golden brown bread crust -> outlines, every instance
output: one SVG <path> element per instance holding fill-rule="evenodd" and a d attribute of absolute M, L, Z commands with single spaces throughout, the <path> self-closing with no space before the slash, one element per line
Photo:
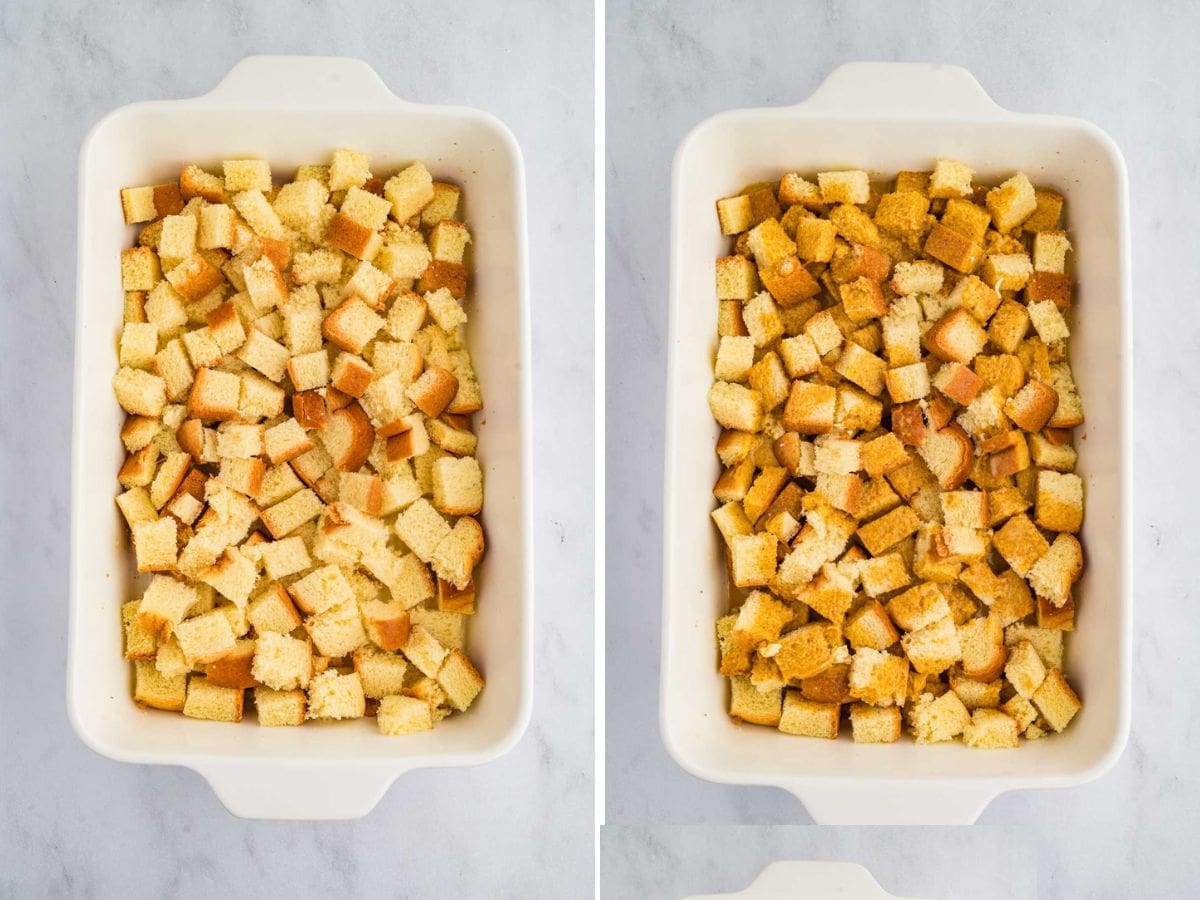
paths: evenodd
<path fill-rule="evenodd" d="M 912 401 L 893 406 L 891 412 L 891 422 L 892 430 L 904 445 L 910 447 L 920 447 L 923 443 L 927 434 L 925 419 L 919 401 Z"/>
<path fill-rule="evenodd" d="M 955 423 L 939 430 L 936 434 L 940 437 L 952 439 L 957 454 L 946 458 L 946 463 L 935 469 L 931 463 L 930 467 L 938 479 L 939 485 L 943 490 L 956 490 L 965 482 L 971 470 L 974 459 L 974 448 L 970 439 L 959 425 Z"/>
<path fill-rule="evenodd" d="M 820 285 L 795 256 L 784 259 L 773 267 L 760 269 L 759 274 L 764 286 L 780 306 L 787 307 L 793 306 L 808 298 L 816 295 L 821 289 Z"/>
<path fill-rule="evenodd" d="M 356 401 L 331 413 L 322 431 L 325 445 L 334 461 L 334 465 L 341 471 L 350 472 L 358 471 L 367 461 L 374 443 L 375 433 L 369 417 Z"/>
<path fill-rule="evenodd" d="M 463 614 L 474 614 L 476 589 L 473 579 L 460 589 L 451 583 L 439 578 L 437 582 L 437 595 L 438 609 Z"/>
<path fill-rule="evenodd" d="M 465 298 L 468 284 L 468 275 L 466 267 L 462 264 L 439 260 L 431 260 L 425 271 L 421 276 L 418 283 L 417 290 L 422 293 L 432 293 L 444 287 L 450 290 L 452 296 L 460 300 Z"/>
<path fill-rule="evenodd" d="M 153 186 L 153 201 L 156 213 L 158 217 L 177 214 L 182 210 L 183 206 L 179 185 L 173 182 Z"/>
<path fill-rule="evenodd" d="M 372 633 L 372 638 L 382 649 L 392 651 L 400 650 L 408 641 L 411 627 L 410 617 L 406 609 L 395 610 L 395 615 L 383 617 L 368 617 Z"/>
<path fill-rule="evenodd" d="M 259 686 L 259 682 L 252 675 L 252 667 L 254 651 L 253 643 L 248 642 L 244 644 L 240 643 L 234 650 L 215 661 L 208 663 L 205 668 L 205 674 L 209 683 L 219 686 L 240 689 L 245 689 Z"/>
<path fill-rule="evenodd" d="M 304 429 L 321 429 L 328 418 L 328 412 L 325 399 L 317 389 L 295 393 L 292 398 L 292 415 Z"/>
<path fill-rule="evenodd" d="M 176 433 L 176 438 L 182 450 L 190 454 L 196 463 L 203 462 L 204 439 L 203 434 L 203 423 L 197 418 L 192 418 L 184 421 Z"/>
<path fill-rule="evenodd" d="M 1040 431 L 1053 416 L 1059 406 L 1059 397 L 1054 388 L 1035 379 L 1030 379 L 1022 390 L 1006 404 L 1005 411 L 1009 418 L 1022 429 L 1034 433 Z"/>
<path fill-rule="evenodd" d="M 377 233 L 340 212 L 333 216 L 324 237 L 325 242 L 338 249 L 360 259 L 365 258 Z"/>
<path fill-rule="evenodd" d="M 431 372 L 431 376 L 419 391 L 416 386 L 422 384 L 421 380 L 413 384 L 410 395 L 416 405 L 423 413 L 431 418 L 438 418 L 453 399 L 458 389 L 458 379 L 448 370 L 431 364 L 426 370 L 427 375 Z"/>

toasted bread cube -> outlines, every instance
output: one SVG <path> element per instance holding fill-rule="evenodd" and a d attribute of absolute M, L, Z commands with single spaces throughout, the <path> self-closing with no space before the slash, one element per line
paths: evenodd
<path fill-rule="evenodd" d="M 339 211 L 341 215 L 372 231 L 377 231 L 384 226 L 391 206 L 388 200 L 364 190 L 357 186 L 352 186 L 347 190 Z"/>
<path fill-rule="evenodd" d="M 764 291 L 758 294 L 743 306 L 743 320 L 748 332 L 756 347 L 762 348 L 773 344 L 783 335 L 784 331 L 778 308 L 768 293 Z"/>
<path fill-rule="evenodd" d="M 950 609 L 945 597 L 935 583 L 921 583 L 890 600 L 886 608 L 893 621 L 906 631 L 917 631 L 927 627 L 950 615 Z"/>
<path fill-rule="evenodd" d="M 1044 300 L 1031 304 L 1028 308 L 1029 317 L 1039 337 L 1047 344 L 1067 339 L 1071 333 L 1059 309 L 1052 300 Z"/>
<path fill-rule="evenodd" d="M 1029 569 L 1026 576 L 1032 589 L 1041 597 L 1045 598 L 1056 607 L 1063 607 L 1070 598 L 1071 585 L 1079 578 L 1083 567 L 1082 546 L 1073 534 L 1060 533 L 1046 552 Z"/>
<path fill-rule="evenodd" d="M 129 489 L 117 497 L 116 501 L 128 525 L 132 529 L 135 525 L 157 521 L 159 513 L 151 499 L 148 491 L 143 486 L 137 486 Z"/>
<path fill-rule="evenodd" d="M 960 626 L 958 634 L 962 650 L 962 673 L 973 680 L 989 682 L 1001 676 L 1009 654 L 1004 641 L 1003 625 L 998 615 L 990 612 L 987 616 L 973 619 Z"/>
<path fill-rule="evenodd" d="M 142 187 L 122 188 L 120 194 L 123 214 L 126 224 L 136 224 L 153 220 L 160 216 L 155 203 L 155 186 L 143 186 Z"/>
<path fill-rule="evenodd" d="M 868 552 L 875 556 L 881 555 L 918 530 L 920 521 L 915 512 L 909 506 L 901 506 L 856 529 L 857 536 Z"/>
<path fill-rule="evenodd" d="M 1037 201 L 1033 186 L 1023 173 L 1018 172 L 1000 185 L 987 192 L 986 202 L 996 228 L 1002 233 L 1010 231 L 1020 225 L 1032 215 L 1037 208 Z"/>
<path fill-rule="evenodd" d="M 1021 697 L 1031 699 L 1046 677 L 1047 672 L 1046 667 L 1033 644 L 1026 640 L 1021 640 L 1011 647 L 1004 673 L 1009 682 Z"/>
<path fill-rule="evenodd" d="M 853 322 L 864 322 L 884 316 L 888 310 L 888 304 L 884 297 L 880 284 L 865 277 L 861 276 L 841 287 L 841 297 L 846 314 Z"/>
<path fill-rule="evenodd" d="M 295 418 L 289 418 L 264 431 L 263 438 L 265 452 L 273 465 L 278 465 L 296 458 L 313 449 L 315 445 L 312 439 Z"/>
<path fill-rule="evenodd" d="M 754 227 L 748 232 L 747 239 L 748 246 L 760 270 L 771 268 L 796 254 L 796 245 L 788 236 L 776 218 L 768 218 Z"/>
<path fill-rule="evenodd" d="M 434 506 L 440 513 L 452 515 L 475 515 L 481 511 L 483 502 L 482 472 L 478 463 L 473 457 L 445 457 L 435 461 L 432 469 Z"/>
<path fill-rule="evenodd" d="M 1023 513 L 1011 517 L 1008 521 L 994 536 L 994 547 L 1016 573 L 1024 578 L 1039 560 L 1049 552 L 1050 546 L 1031 520 Z"/>
<path fill-rule="evenodd" d="M 936 294 L 941 291 L 944 277 L 944 270 L 942 266 L 929 260 L 919 260 L 911 262 L 900 262 L 895 265 L 890 284 L 893 290 L 900 295 L 919 293 L 924 294 Z"/>
<path fill-rule="evenodd" d="M 719 381 L 713 384 L 709 391 L 708 400 L 714 419 L 724 427 L 744 431 L 756 432 L 761 429 L 763 418 L 763 404 L 761 394 L 741 385 Z M 793 394 L 796 389 L 793 383 Z"/>
<path fill-rule="evenodd" d="M 918 235 L 924 231 L 929 207 L 929 198 L 919 191 L 898 191 L 881 195 L 874 214 L 874 223 L 884 232 L 900 237 Z M 898 289 L 898 293 L 904 294 L 912 291 Z"/>
<path fill-rule="evenodd" d="M 928 190 L 930 198 L 970 197 L 972 193 L 972 184 L 973 170 L 965 164 L 947 157 L 941 157 L 936 160 L 933 172 L 929 177 Z"/>
<path fill-rule="evenodd" d="M 925 398 L 930 393 L 930 382 L 928 369 L 922 362 L 890 369 L 885 374 L 886 386 L 893 403 L 901 403 Z"/>
<path fill-rule="evenodd" d="M 878 597 L 906 586 L 912 581 L 907 566 L 900 553 L 893 552 L 869 559 L 864 560 L 857 566 L 864 592 L 870 597 Z"/>
<path fill-rule="evenodd" d="M 460 325 L 464 325 L 467 321 L 467 316 L 461 305 L 451 292 L 444 287 L 434 292 L 427 294 L 425 298 L 429 314 L 436 324 L 445 332 L 449 334 L 454 332 Z"/>
<path fill-rule="evenodd" d="M 800 680 L 814 676 L 828 669 L 833 663 L 833 649 L 830 627 L 824 624 L 800 625 L 800 626 L 782 635 L 776 643 L 780 646 L 772 658 L 778 667 L 781 677 L 786 681 Z"/>
<path fill-rule="evenodd" d="M 1082 526 L 1083 514 L 1083 480 L 1076 474 L 1039 470 L 1037 474 L 1035 522 L 1042 528 L 1060 532 L 1078 532 Z"/>
<path fill-rule="evenodd" d="M 451 532 L 451 528 L 433 506 L 422 497 L 408 507 L 397 519 L 394 527 L 401 540 L 423 561 L 427 562 L 431 560 L 438 545 Z"/>
<path fill-rule="evenodd" d="M 1058 668 L 1052 668 L 1046 674 L 1045 678 L 1032 696 L 1032 701 L 1043 717 L 1057 733 L 1063 731 L 1082 706 L 1081 701 Z"/>
<path fill-rule="evenodd" d="M 1064 198 L 1060 194 L 1047 190 L 1034 188 L 1036 207 L 1034 212 L 1023 224 L 1023 230 L 1034 233 L 1054 230 L 1058 228 L 1064 202 Z"/>
<path fill-rule="evenodd" d="M 796 256 L 790 256 L 769 267 L 759 268 L 760 279 L 769 294 L 782 306 L 788 308 L 795 308 L 805 300 L 814 296 L 821 291 L 820 285 L 807 270 Z"/>
<path fill-rule="evenodd" d="M 967 677 L 962 672 L 960 666 L 954 666 L 949 672 L 948 678 L 951 690 L 955 692 L 969 710 L 973 710 L 982 708 L 993 709 L 999 707 L 1003 684 L 999 678 L 989 682 L 978 681 Z"/>
<path fill-rule="evenodd" d="M 984 243 L 990 220 L 990 215 L 985 209 L 965 199 L 953 198 L 947 201 L 945 209 L 940 221 L 941 225 L 965 237 L 978 246 Z"/>
<path fill-rule="evenodd" d="M 797 220 L 795 238 L 797 256 L 802 260 L 808 262 L 829 262 L 834 254 L 837 229 L 833 222 L 819 218 L 802 218 Z"/>
<path fill-rule="evenodd" d="M 407 641 L 401 649 L 405 657 L 427 677 L 436 679 L 438 673 L 448 654 L 447 649 L 422 625 L 413 625 Z"/>
<path fill-rule="evenodd" d="M 779 342 L 779 355 L 789 378 L 795 379 L 815 373 L 820 367 L 820 357 L 812 338 L 805 334 L 785 338 Z M 751 341 L 750 348 L 751 357 L 753 354 L 753 346 Z M 740 380 L 727 378 L 721 380 Z M 739 338 L 731 338 L 735 340 L 743 340 Z"/>
<path fill-rule="evenodd" d="M 162 378 L 139 369 L 122 366 L 113 378 L 113 388 L 117 401 L 125 411 L 133 415 L 157 417 L 161 414 L 166 404 L 167 398 L 166 384 Z"/>
<path fill-rule="evenodd" d="M 981 352 L 987 341 L 987 335 L 971 315 L 963 309 L 959 308 L 950 311 L 937 321 L 925 336 L 925 342 L 930 352 L 944 361 L 968 364 Z"/>
<path fill-rule="evenodd" d="M 900 366 L 913 364 L 921 362 L 921 338 L 920 321 L 916 316 L 893 313 L 884 316 L 881 320 L 884 351 L 891 366 Z"/>
<path fill-rule="evenodd" d="M 884 609 L 878 600 L 871 600 L 851 613 L 845 622 L 845 634 L 851 646 L 856 650 L 865 647 L 877 650 L 885 650 L 899 640 L 899 634 Z M 904 579 L 907 583 L 907 572 Z"/>
<path fill-rule="evenodd" d="M 832 739 L 837 739 L 840 721 L 840 706 L 835 703 L 822 703 L 804 699 L 798 690 L 787 690 L 784 695 L 781 718 L 778 724 L 779 730 L 787 734 Z"/>
<path fill-rule="evenodd" d="M 732 197 L 722 198 L 716 202 L 718 219 L 722 234 L 733 235 L 749 230 L 752 225 L 751 219 L 752 213 L 749 195 L 741 194 Z"/>
<path fill-rule="evenodd" d="M 227 198 L 224 179 L 220 177 L 207 172 L 194 165 L 186 165 L 182 171 L 179 181 L 181 200 L 189 200 L 196 197 L 200 197 L 211 203 L 224 203 Z"/>
<path fill-rule="evenodd" d="M 792 619 L 794 614 L 790 606 L 775 599 L 768 594 L 760 591 L 752 591 L 738 612 L 729 634 L 730 639 L 735 647 L 745 650 L 753 650 L 761 644 L 776 641 L 784 628 Z"/>
<path fill-rule="evenodd" d="M 184 673 L 168 677 L 159 672 L 153 660 L 135 660 L 135 674 L 134 701 L 142 706 L 171 711 L 180 711 L 184 709 L 187 697 L 188 675 Z"/>
<path fill-rule="evenodd" d="M 997 749 L 1014 748 L 1019 745 L 1019 733 L 1017 722 L 1011 717 L 1000 710 L 981 708 L 973 711 L 971 720 L 964 728 L 962 733 L 964 745 L 977 749 Z"/>
<path fill-rule="evenodd" d="M 748 300 L 755 295 L 758 289 L 758 271 L 753 261 L 743 256 L 720 257 L 716 262 L 716 286 L 718 300 Z"/>
<path fill-rule="evenodd" d="M 740 587 L 767 586 L 775 575 L 776 565 L 777 539 L 773 535 L 766 533 L 744 536 L 735 536 L 731 544 L 732 573 L 735 584 Z"/>
<path fill-rule="evenodd" d="M 870 188 L 868 172 L 861 170 L 818 172 L 817 179 L 823 203 L 866 204 L 870 198 Z"/>
<path fill-rule="evenodd" d="M 714 367 L 714 376 L 718 381 L 733 382 L 744 382 L 754 361 L 755 349 L 754 341 L 750 337 L 727 336 L 720 339 Z"/>
<path fill-rule="evenodd" d="M 947 669 L 962 656 L 962 646 L 960 637 L 952 618 L 948 615 L 930 624 L 906 634 L 900 639 L 903 649 L 916 672 L 929 675 L 937 674 Z"/>
<path fill-rule="evenodd" d="M 1033 273 L 1032 263 L 1026 253 L 1014 253 L 1010 254 L 994 254 L 987 257 L 984 262 L 981 271 L 983 281 L 1001 291 L 1019 291 L 1025 287 Z"/>
<path fill-rule="evenodd" d="M 1033 267 L 1036 272 L 1058 274 L 1064 274 L 1066 270 L 1066 255 L 1071 249 L 1071 245 L 1065 231 L 1042 231 L 1034 235 L 1033 246 Z"/>
<path fill-rule="evenodd" d="M 881 707 L 873 706 L 863 703 L 855 703 L 850 706 L 850 720 L 853 740 L 857 743 L 892 743 L 900 738 L 902 727 L 902 717 L 898 706 Z"/>
<path fill-rule="evenodd" d="M 908 660 L 902 657 L 864 647 L 855 651 L 851 659 L 849 686 L 852 697 L 869 705 L 885 707 L 904 704 L 906 697 L 909 667 Z"/>
<path fill-rule="evenodd" d="M 982 255 L 982 247 L 963 234 L 938 222 L 933 224 L 923 248 L 925 254 L 964 274 L 969 274 L 974 271 Z"/>
<path fill-rule="evenodd" d="M 377 600 L 373 600 L 360 604 L 368 638 L 383 650 L 393 651 L 401 649 L 408 641 L 411 626 L 409 613 L 402 603 L 389 603 Z"/>
<path fill-rule="evenodd" d="M 760 692 L 747 676 L 735 675 L 730 679 L 731 693 L 729 713 L 732 718 L 753 724 L 772 726 L 778 726 L 782 715 L 783 691 L 779 688 Z"/>
<path fill-rule="evenodd" d="M 931 694 L 923 694 L 912 708 L 910 718 L 916 742 L 920 744 L 934 743 L 951 740 L 963 732 L 971 720 L 971 714 L 953 691 L 949 691 L 936 698 Z"/>
<path fill-rule="evenodd" d="M 121 251 L 121 282 L 123 291 L 151 291 L 161 279 L 161 271 L 158 256 L 149 247 L 136 247 Z"/>
<path fill-rule="evenodd" d="M 1010 648 L 1024 640 L 1029 641 L 1037 651 L 1047 669 L 1062 668 L 1063 661 L 1064 631 L 1027 625 L 1018 622 L 1007 627 L 1005 633 L 1005 642 Z"/>

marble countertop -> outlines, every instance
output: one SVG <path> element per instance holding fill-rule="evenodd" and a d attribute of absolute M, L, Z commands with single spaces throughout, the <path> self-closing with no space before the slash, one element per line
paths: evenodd
<path fill-rule="evenodd" d="M 1200 551 L 1194 486 L 1178 477 L 1200 435 L 1200 421 L 1181 413 L 1200 380 L 1192 363 L 1200 347 L 1189 294 L 1200 273 L 1188 220 L 1200 195 L 1195 156 L 1200 137 L 1200 102 L 1191 47 L 1173 37 L 1200 26 L 1200 10 L 1179 5 L 1170 16 L 1143 15 L 1110 1 L 1061 6 L 1029 3 L 828 3 L 690 4 L 608 0 L 607 420 L 612 428 L 607 448 L 607 822 L 601 842 L 606 896 L 664 896 L 742 888 L 772 859 L 844 859 L 865 864 L 889 891 L 903 896 L 950 896 L 1008 897 L 1129 895 L 1117 886 L 1136 883 L 1140 896 L 1183 896 L 1198 880 L 1191 851 L 1200 837 L 1200 782 L 1182 763 L 1194 753 L 1199 712 L 1192 661 L 1200 636 L 1194 561 Z M 1115 138 L 1128 163 L 1132 209 L 1135 304 L 1136 597 L 1133 725 L 1128 748 L 1114 770 L 1098 782 L 1072 789 L 1015 792 L 996 799 L 973 829 L 765 828 L 811 821 L 794 797 L 776 789 L 721 786 L 690 777 L 669 758 L 659 737 L 657 691 L 660 622 L 661 494 L 667 303 L 670 164 L 676 145 L 691 126 L 721 109 L 798 103 L 839 63 L 855 60 L 905 60 L 952 63 L 968 67 L 999 105 L 1016 110 L 1072 115 L 1093 121 Z"/>
<path fill-rule="evenodd" d="M 0 192 L 0 368 L 3 418 L 0 541 L 8 561 L 0 573 L 5 622 L 0 637 L 0 896 L 203 897 L 238 894 L 437 897 L 586 895 L 593 871 L 592 478 L 574 462 L 593 457 L 592 241 L 592 12 L 585 0 L 390 8 L 336 0 L 312 0 L 284 12 L 274 5 L 219 2 L 186 5 L 137 2 L 86 5 L 56 0 L 0 6 L 0 161 L 6 174 Z M 365 59 L 402 98 L 482 107 L 507 122 L 523 148 L 527 167 L 534 360 L 537 594 L 535 714 L 523 741 L 505 757 L 479 768 L 418 771 L 401 777 L 370 816 L 353 823 L 248 822 L 230 817 L 201 778 L 187 769 L 119 764 L 93 754 L 71 733 L 64 702 L 77 153 L 86 130 L 106 111 L 136 100 L 193 96 L 209 90 L 240 57 L 253 53 L 344 55 Z M 559 602 L 561 584 L 575 585 L 569 603 Z"/>

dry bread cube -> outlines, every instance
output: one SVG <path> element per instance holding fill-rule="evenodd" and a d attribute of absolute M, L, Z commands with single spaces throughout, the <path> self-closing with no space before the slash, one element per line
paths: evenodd
<path fill-rule="evenodd" d="M 962 735 L 964 744 L 969 747 L 979 749 L 997 749 L 1014 748 L 1019 745 L 1019 731 L 1017 722 L 1004 712 L 994 709 L 979 708 L 973 711 L 970 721 L 964 727 Z"/>
<path fill-rule="evenodd" d="M 817 179 L 822 203 L 866 204 L 870 198 L 869 176 L 864 170 L 843 170 L 817 173 Z"/>
<path fill-rule="evenodd" d="M 1056 732 L 1062 732 L 1082 706 L 1079 698 L 1058 668 L 1052 668 L 1047 672 L 1044 680 L 1033 694 L 1032 701 L 1042 716 Z"/>
<path fill-rule="evenodd" d="M 746 676 L 737 675 L 730 678 L 731 692 L 729 713 L 732 718 L 753 724 L 776 726 L 780 723 L 782 713 L 783 691 L 778 688 L 761 692 Z"/>
<path fill-rule="evenodd" d="M 863 703 L 855 703 L 850 706 L 850 720 L 853 740 L 857 743 L 892 743 L 900 738 L 902 730 L 902 716 L 898 706 L 882 707 L 873 706 Z"/>
<path fill-rule="evenodd" d="M 816 702 L 803 698 L 799 691 L 787 690 L 784 695 L 782 710 L 778 728 L 786 734 L 833 739 L 837 739 L 840 721 L 840 706 L 835 703 L 826 703 Z"/>
<path fill-rule="evenodd" d="M 395 736 L 411 734 L 433 729 L 433 708 L 429 701 L 419 698 L 400 695 L 391 695 L 381 699 L 377 713 L 377 722 L 380 732 L 386 735 Z"/>
<path fill-rule="evenodd" d="M 964 163 L 945 157 L 936 159 L 933 171 L 929 177 L 928 190 L 930 198 L 969 197 L 972 193 L 972 184 L 973 170 Z"/>
<path fill-rule="evenodd" d="M 365 697 L 361 680 L 358 673 L 342 674 L 330 669 L 314 677 L 308 688 L 308 706 L 306 715 L 308 719 L 333 719 L 358 718 L 365 715 Z"/>

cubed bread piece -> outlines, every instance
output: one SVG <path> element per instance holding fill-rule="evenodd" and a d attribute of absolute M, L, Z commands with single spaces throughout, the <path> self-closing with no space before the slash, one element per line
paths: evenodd
<path fill-rule="evenodd" d="M 182 709 L 183 714 L 188 717 L 212 721 L 235 722 L 242 721 L 244 693 L 241 689 L 221 686 L 211 683 L 207 678 L 195 675 L 188 678 L 186 700 Z"/>
<path fill-rule="evenodd" d="M 1070 598 L 1071 585 L 1081 576 L 1083 565 L 1082 546 L 1073 534 L 1059 533 L 1046 552 L 1031 566 L 1027 573 L 1029 584 L 1039 597 L 1044 597 L 1056 607 L 1063 607 Z"/>
<path fill-rule="evenodd" d="M 1084 507 L 1082 478 L 1072 473 L 1062 473 L 1040 469 L 1037 473 L 1035 509 L 1035 521 L 1039 527 L 1058 532 L 1078 532 L 1082 526 Z"/>
<path fill-rule="evenodd" d="M 1021 640 L 1011 646 L 1004 673 L 1009 682 L 1021 697 L 1031 699 L 1046 677 L 1047 669 L 1033 644 L 1027 640 Z"/>
<path fill-rule="evenodd" d="M 938 157 L 928 183 L 928 191 L 931 198 L 969 197 L 972 193 L 971 181 L 974 173 L 972 169 L 962 162 L 946 157 Z"/>
<path fill-rule="evenodd" d="M 779 730 L 787 734 L 832 739 L 837 739 L 840 721 L 840 706 L 835 703 L 822 703 L 804 699 L 798 690 L 787 690 L 784 695 L 781 718 L 778 724 Z"/>
<path fill-rule="evenodd" d="M 1037 202 L 1034 189 L 1028 178 L 1023 173 L 1018 172 L 995 188 L 987 191 L 986 202 L 996 228 L 1003 233 L 1010 231 L 1020 225 L 1033 214 L 1037 207 Z"/>
<path fill-rule="evenodd" d="M 195 667 L 199 664 L 210 663 L 220 659 L 235 649 L 236 640 L 227 617 L 219 611 L 213 611 L 184 621 L 175 626 L 174 632 L 189 667 Z"/>
<path fill-rule="evenodd" d="M 940 318 L 925 335 L 925 344 L 932 354 L 945 361 L 969 364 L 981 352 L 987 341 L 987 335 L 972 315 L 961 307 L 950 311 Z"/>
<path fill-rule="evenodd" d="M 253 677 L 262 684 L 275 690 L 291 690 L 307 687 L 311 681 L 313 664 L 311 647 L 308 642 L 273 632 L 267 632 L 258 634 L 252 668 Z"/>
<path fill-rule="evenodd" d="M 324 505 L 312 490 L 305 488 L 294 493 L 285 499 L 262 511 L 261 517 L 271 536 L 278 540 L 286 536 L 318 516 L 324 510 Z"/>
<path fill-rule="evenodd" d="M 860 606 L 850 614 L 846 620 L 844 629 L 846 637 L 852 648 L 859 649 L 866 647 L 877 650 L 885 650 L 893 645 L 899 638 L 899 634 L 892 623 L 883 606 L 878 600 L 873 600 Z"/>
<path fill-rule="evenodd" d="M 1066 255 L 1072 248 L 1066 232 L 1054 230 L 1046 230 L 1035 234 L 1033 241 L 1033 267 L 1036 272 L 1062 274 L 1066 272 Z"/>
<path fill-rule="evenodd" d="M 437 675 L 437 680 L 453 707 L 460 712 L 468 708 L 484 687 L 484 680 L 464 653 L 459 649 L 453 649 L 446 657 Z"/>
<path fill-rule="evenodd" d="M 729 714 L 735 719 L 757 725 L 778 726 L 782 716 L 783 690 L 778 688 L 760 692 L 747 676 L 735 675 L 730 680 L 731 692 Z"/>
<path fill-rule="evenodd" d="M 392 214 L 397 222 L 404 222 L 425 208 L 434 198 L 433 180 L 430 174 L 422 163 L 416 161 L 385 182 L 384 195 L 392 205 Z"/>
<path fill-rule="evenodd" d="M 154 521 L 137 524 L 131 528 L 132 538 L 135 551 L 137 570 L 141 572 L 162 572 L 175 570 L 177 558 L 177 534 L 178 528 L 176 520 L 168 515 Z"/>
<path fill-rule="evenodd" d="M 991 254 L 985 258 L 981 271 L 981 277 L 985 283 L 992 286 L 998 291 L 1019 291 L 1025 287 L 1033 273 L 1033 267 L 1028 255 L 1023 253 Z"/>
<path fill-rule="evenodd" d="M 772 658 L 778 667 L 782 678 L 787 681 L 796 681 L 814 676 L 827 669 L 833 662 L 833 645 L 831 641 L 831 626 L 824 624 L 804 624 L 782 635 L 775 643 L 780 647 Z"/>
<path fill-rule="evenodd" d="M 910 365 L 889 369 L 885 372 L 885 380 L 889 395 L 893 403 L 902 403 L 922 399 L 928 396 L 930 392 L 930 382 L 928 369 L 924 363 L 916 363 Z"/>
<path fill-rule="evenodd" d="M 390 736 L 399 736 L 427 731 L 433 728 L 433 706 L 428 700 L 402 695 L 391 695 L 381 698 L 376 716 L 378 727 L 381 733 Z"/>
<path fill-rule="evenodd" d="M 909 506 L 901 506 L 856 529 L 857 536 L 869 553 L 876 557 L 881 555 L 918 530 L 920 521 L 915 512 Z"/>
<path fill-rule="evenodd" d="M 166 676 L 158 671 L 153 660 L 140 660 L 135 660 L 134 701 L 142 706 L 171 711 L 180 711 L 184 709 L 187 697 L 188 677 L 186 673 L 170 676 Z"/>
<path fill-rule="evenodd" d="M 866 204 L 870 197 L 870 188 L 868 172 L 861 170 L 824 171 L 816 174 L 822 203 Z"/>
<path fill-rule="evenodd" d="M 289 593 L 281 583 L 275 582 L 251 600 L 247 608 L 248 620 L 260 637 L 265 632 L 288 634 L 300 625 L 302 620 L 300 614 L 296 609 Z"/>
<path fill-rule="evenodd" d="M 959 628 L 959 638 L 962 649 L 962 673 L 973 680 L 989 682 L 1002 675 L 1008 657 L 1002 622 L 998 615 L 990 612 L 988 616 L 971 619 Z"/>
<path fill-rule="evenodd" d="M 951 617 L 948 615 L 928 625 L 905 634 L 901 639 L 902 647 L 915 671 L 922 674 L 933 675 L 944 671 L 962 657 L 962 646 L 959 634 Z"/>
<path fill-rule="evenodd" d="M 744 431 L 756 432 L 761 429 L 764 410 L 761 394 L 741 385 L 717 380 L 710 389 L 708 396 L 709 406 L 715 420 L 724 427 Z M 793 389 L 793 397 L 797 386 L 801 382 L 794 382 Z M 788 399 L 789 409 L 793 400 Z M 785 426 L 787 423 L 787 416 L 785 412 Z"/>
<path fill-rule="evenodd" d="M 1011 517 L 1005 525 L 994 534 L 994 547 L 1013 570 L 1023 577 L 1027 575 L 1037 562 L 1049 552 L 1050 546 L 1031 520 L 1023 513 Z"/>
<path fill-rule="evenodd" d="M 776 573 L 777 549 L 777 539 L 770 533 L 734 536 L 730 549 L 733 581 L 739 587 L 767 586 Z"/>
<path fill-rule="evenodd" d="M 923 694 L 913 706 L 909 715 L 916 742 L 920 744 L 936 743 L 951 740 L 961 734 L 970 722 L 971 714 L 953 691 L 949 691 L 936 698 L 931 694 Z"/>
<path fill-rule="evenodd" d="M 997 709 L 979 708 L 972 713 L 971 721 L 964 727 L 962 734 L 965 746 L 977 749 L 997 749 L 1016 748 L 1019 744 L 1019 732 L 1017 722 L 1007 714 Z"/>
<path fill-rule="evenodd" d="M 375 699 L 400 694 L 405 687 L 405 674 L 409 668 L 403 657 L 397 654 L 383 651 L 367 645 L 355 650 L 352 656 L 354 668 L 360 679 L 365 697 Z"/>
<path fill-rule="evenodd" d="M 982 247 L 970 238 L 940 222 L 935 222 L 932 227 L 923 247 L 925 254 L 964 274 L 969 274 L 975 270 L 982 255 Z"/>
<path fill-rule="evenodd" d="M 850 706 L 850 719 L 853 741 L 857 743 L 892 743 L 900 738 L 902 727 L 902 716 L 898 706 L 880 707 L 862 703 L 855 703 Z"/>
<path fill-rule="evenodd" d="M 254 696 L 258 724 L 263 727 L 281 727 L 302 725 L 306 717 L 307 697 L 303 690 L 278 691 L 263 687 L 256 687 Z"/>
<path fill-rule="evenodd" d="M 334 719 L 359 718 L 365 715 L 365 698 L 362 682 L 357 672 L 342 674 L 331 668 L 313 678 L 308 687 L 308 706 L 306 715 L 308 719 Z"/>
<path fill-rule="evenodd" d="M 885 707 L 905 704 L 909 669 L 909 661 L 902 657 L 864 647 L 856 650 L 852 657 L 849 681 L 851 695 L 856 699 L 873 706 Z"/>
<path fill-rule="evenodd" d="M 1057 733 L 1063 731 L 1082 706 L 1080 699 L 1058 668 L 1052 668 L 1047 673 L 1041 684 L 1033 694 L 1032 701 L 1042 716 Z"/>
<path fill-rule="evenodd" d="M 798 218 L 796 225 L 795 239 L 797 257 L 806 262 L 829 262 L 833 257 L 837 232 L 835 224 L 825 218 Z"/>

